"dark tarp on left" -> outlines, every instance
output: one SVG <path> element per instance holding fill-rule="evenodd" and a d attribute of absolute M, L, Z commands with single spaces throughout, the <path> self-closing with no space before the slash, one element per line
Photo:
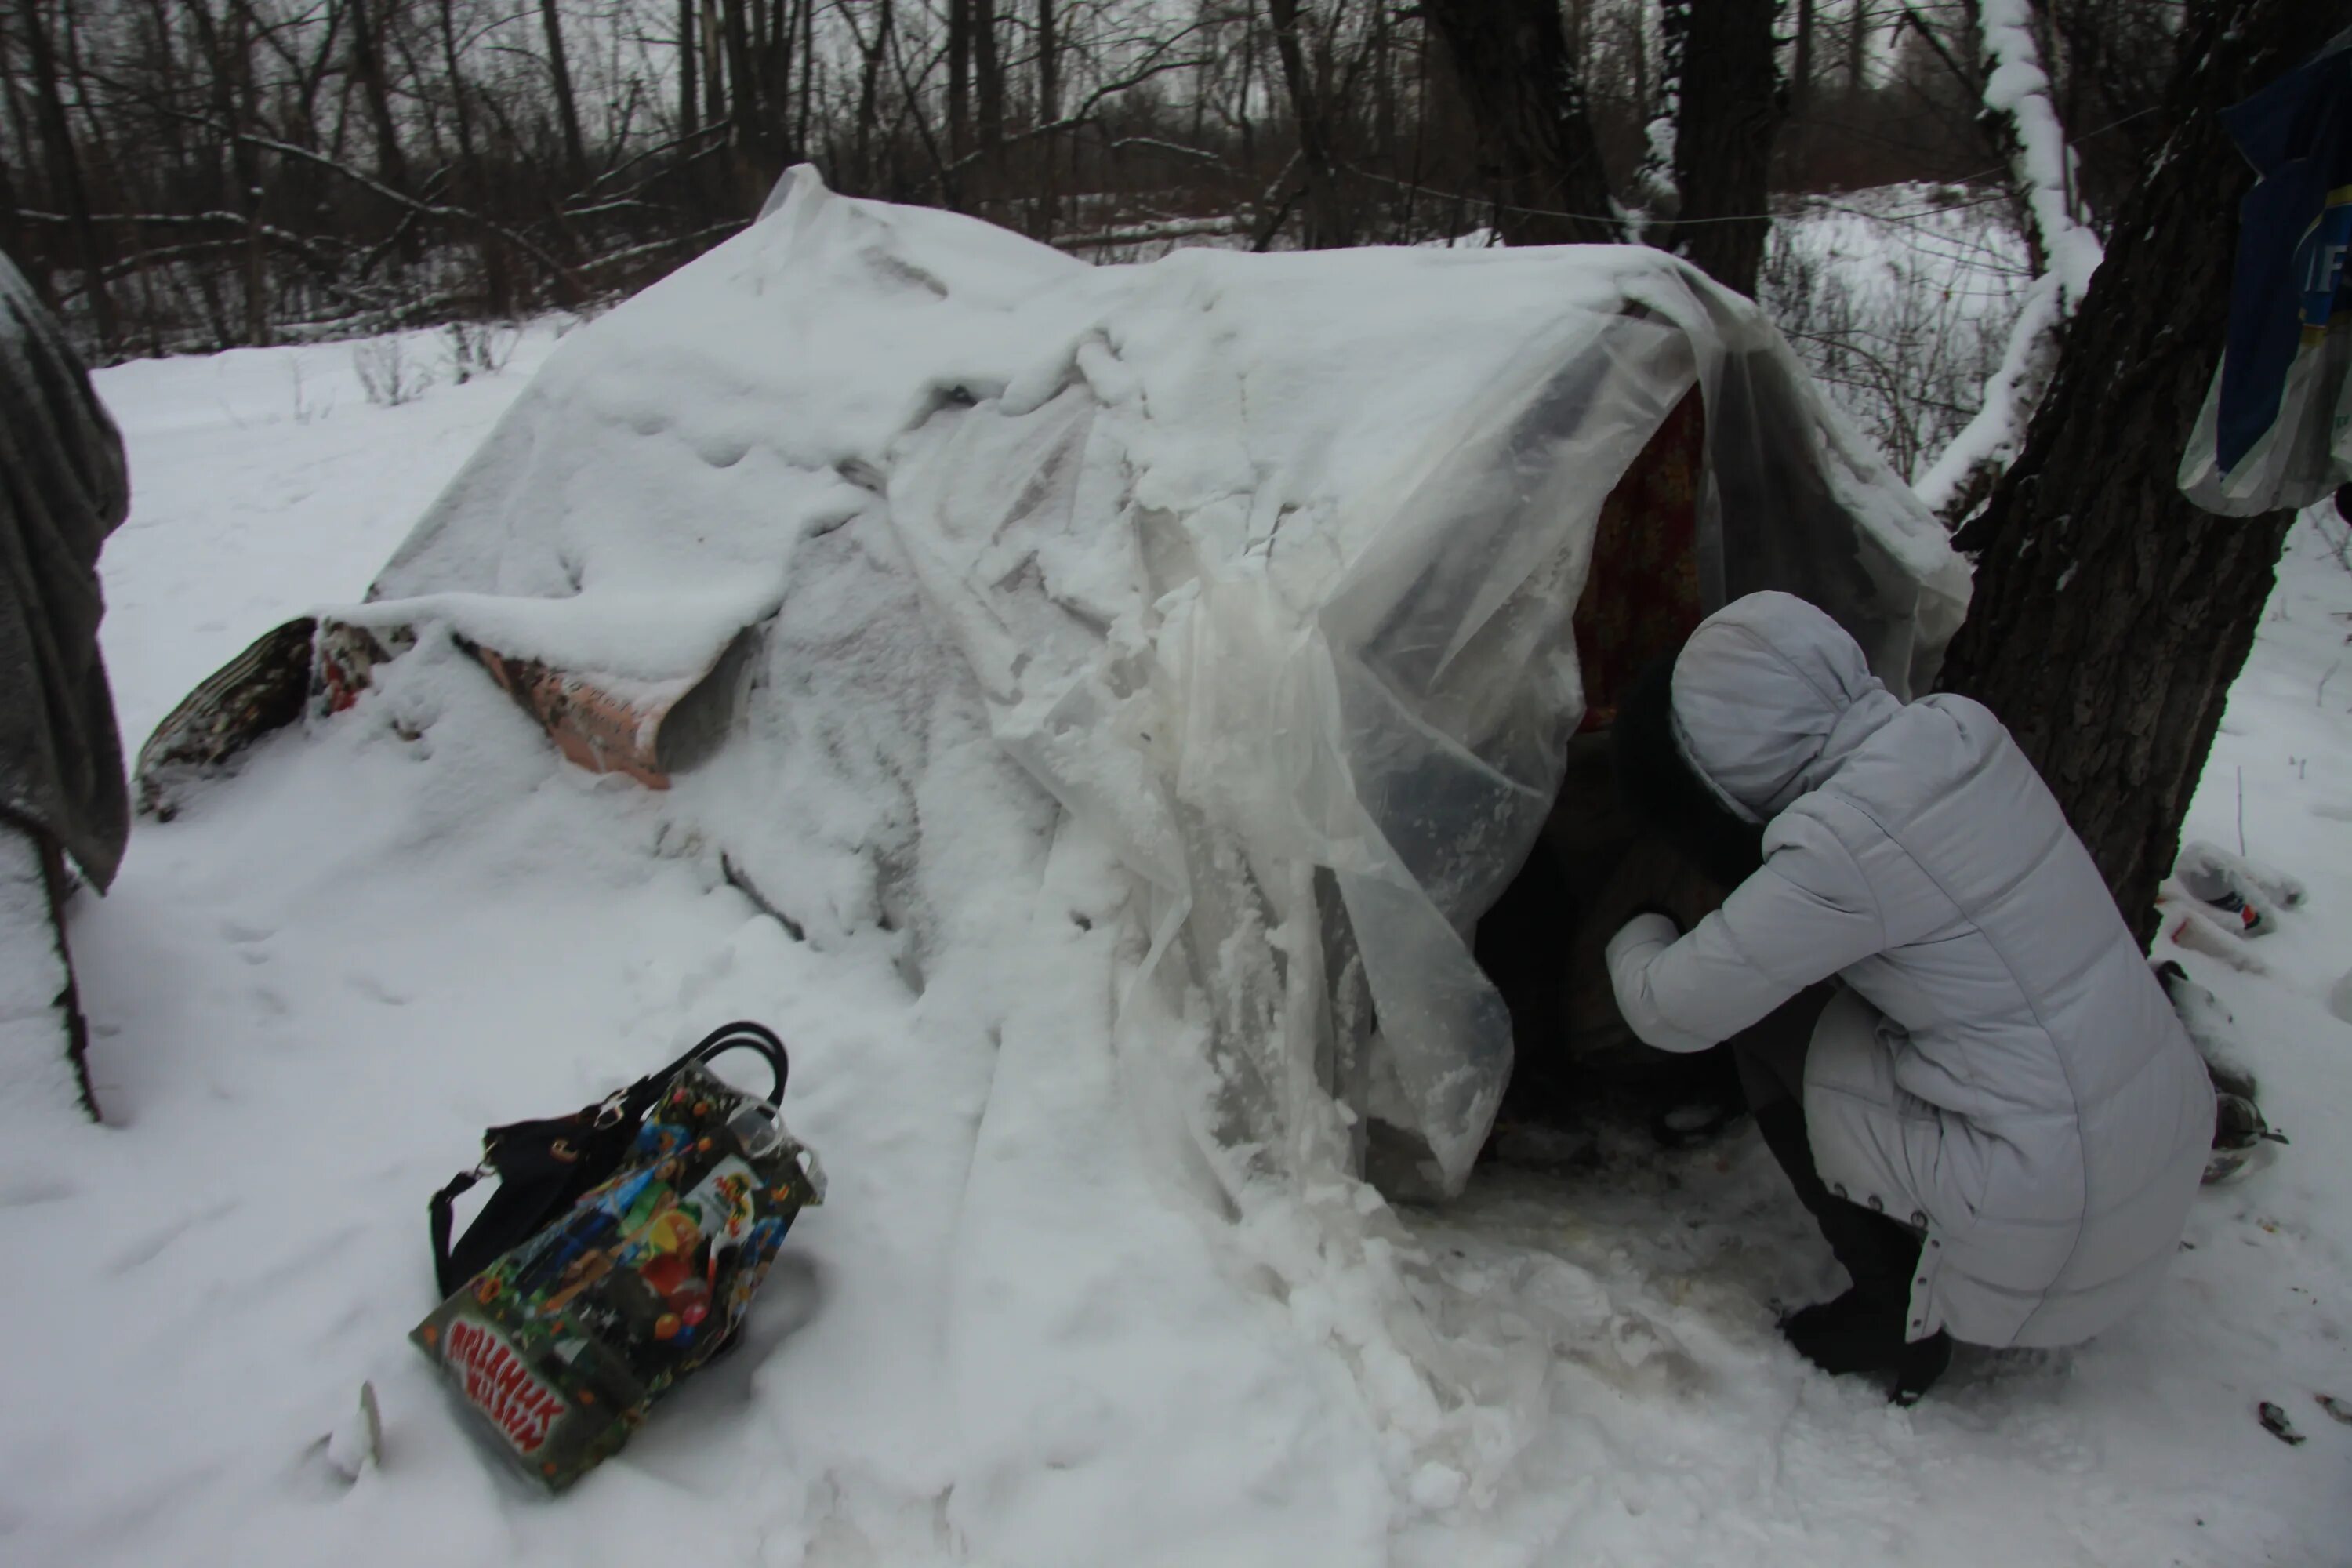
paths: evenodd
<path fill-rule="evenodd" d="M 101 891 L 113 880 L 128 834 L 128 803 L 121 746 L 97 637 L 104 606 L 96 567 L 102 543 L 126 515 L 129 495 L 121 437 L 59 327 L 11 261 L 0 255 L 0 809 L 47 831 Z"/>

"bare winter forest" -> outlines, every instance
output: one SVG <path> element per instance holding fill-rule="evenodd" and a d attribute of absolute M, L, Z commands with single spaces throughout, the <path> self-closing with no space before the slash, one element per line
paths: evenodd
<path fill-rule="evenodd" d="M 0 240 L 100 360 L 593 307 L 643 285 L 744 226 L 782 170 L 805 159 L 843 192 L 963 209 L 1083 255 L 1121 259 L 1186 242 L 1254 248 L 1633 238 L 1669 247 L 1772 305 L 1792 337 L 1907 471 L 1960 430 L 1999 363 L 2018 293 L 2053 267 L 2014 112 L 1988 108 L 1991 26 L 2018 13 L 2032 36 L 2005 51 L 2049 78 L 2043 99 L 2073 151 L 2062 172 L 2065 213 L 2099 232 L 2151 151 L 2179 6 L 2159 0 L 0 0 Z M 1862 246 L 1899 274 L 1875 291 L 1827 264 Z M 1962 297 L 1991 279 L 2006 294 L 1990 314 Z"/>

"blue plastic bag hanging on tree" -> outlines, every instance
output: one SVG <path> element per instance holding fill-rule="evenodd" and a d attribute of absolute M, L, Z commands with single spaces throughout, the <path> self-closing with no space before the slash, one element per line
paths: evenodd
<path fill-rule="evenodd" d="M 2347 31 L 2310 61 L 2223 113 L 2224 125 L 2259 177 L 2240 205 L 2240 231 L 2225 353 L 2183 458 L 2179 484 L 2190 500 L 2209 511 L 2237 517 L 2310 505 L 2352 479 L 2352 296 L 2346 293 L 2347 247 L 2352 247 L 2352 33 Z"/>

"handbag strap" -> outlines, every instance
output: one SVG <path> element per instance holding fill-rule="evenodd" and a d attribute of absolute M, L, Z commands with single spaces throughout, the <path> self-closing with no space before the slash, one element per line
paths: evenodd
<path fill-rule="evenodd" d="M 599 1137 L 584 1115 L 575 1121 L 584 1131 L 578 1142 L 582 1156 L 569 1164 L 540 1159 L 522 1170 L 499 1169 L 493 1154 L 476 1169 L 457 1173 L 429 1203 L 430 1228 L 436 1279 L 445 1300 L 501 1255 L 518 1246 L 568 1210 L 579 1195 L 605 1178 L 625 1152 L 631 1137 Z M 454 1202 L 490 1173 L 498 1175 L 498 1187 L 455 1243 L 450 1240 Z"/>
<path fill-rule="evenodd" d="M 772 1074 L 772 1084 L 765 1098 L 770 1107 L 781 1106 L 789 1074 L 789 1058 L 782 1043 L 773 1031 L 754 1021 L 741 1020 L 720 1026 L 659 1073 L 639 1084 L 653 1084 L 656 1097 L 670 1078 L 689 1063 L 710 1061 L 720 1056 L 742 1048 L 761 1054 Z"/>
<path fill-rule="evenodd" d="M 434 1194 L 429 1204 L 429 1229 L 438 1289 L 445 1300 L 466 1281 L 462 1278 L 453 1279 L 455 1268 L 451 1246 L 454 1201 L 477 1184 L 480 1177 L 475 1169 L 458 1173 L 447 1184 Z M 474 1227 L 469 1227 L 469 1240 Z"/>
<path fill-rule="evenodd" d="M 495 1129 L 486 1139 L 483 1163 L 455 1176 L 429 1200 L 429 1226 L 437 1285 L 445 1300 L 499 1256 L 529 1238 L 570 1207 L 582 1193 L 605 1180 L 630 1145 L 635 1129 L 677 1073 L 688 1066 L 744 1048 L 761 1054 L 772 1071 L 772 1083 L 764 1100 L 772 1108 L 781 1105 L 789 1074 L 789 1058 L 781 1038 L 761 1024 L 741 1019 L 715 1030 L 669 1065 L 567 1119 Z M 500 1160 L 502 1136 L 565 1125 L 574 1126 L 582 1159 L 561 1167 L 541 1163 L 537 1169 L 519 1173 Z M 455 1202 L 488 1174 L 497 1174 L 500 1185 L 460 1238 L 451 1243 Z"/>

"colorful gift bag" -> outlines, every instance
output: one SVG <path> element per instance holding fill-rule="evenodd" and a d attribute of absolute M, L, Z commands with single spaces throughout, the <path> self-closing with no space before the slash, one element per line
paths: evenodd
<path fill-rule="evenodd" d="M 823 1176 L 813 1154 L 789 1134 L 774 1104 L 729 1086 L 696 1059 L 679 1065 L 646 1110 L 615 1173 L 583 1194 L 563 1216 L 495 1258 L 426 1318 L 410 1337 L 439 1366 L 500 1447 L 551 1490 L 560 1490 L 618 1449 L 657 1399 L 730 1344 L 796 1214 L 823 1198 Z"/>

